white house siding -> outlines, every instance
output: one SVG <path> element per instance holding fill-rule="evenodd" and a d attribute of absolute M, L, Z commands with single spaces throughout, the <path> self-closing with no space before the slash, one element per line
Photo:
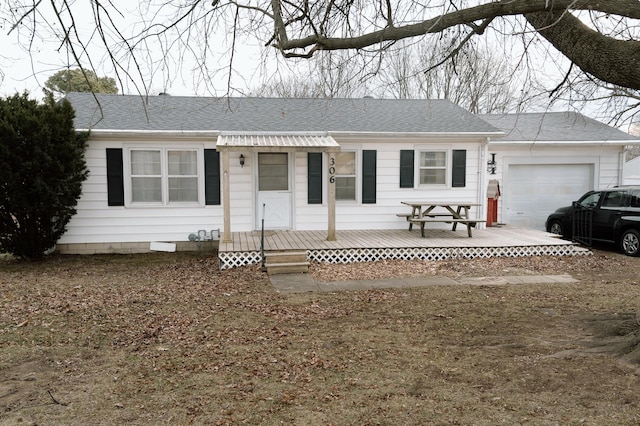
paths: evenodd
<path fill-rule="evenodd" d="M 343 150 L 357 150 L 358 202 L 336 202 L 336 225 L 338 230 L 355 229 L 401 229 L 407 226 L 406 221 L 395 214 L 409 211 L 400 201 L 412 200 L 463 201 L 480 202 L 479 167 L 482 140 L 441 138 L 392 140 L 392 138 L 358 139 L 350 138 L 338 140 Z M 155 207 L 107 206 L 106 148 L 121 148 L 125 150 L 130 146 L 167 147 L 194 146 L 204 149 L 215 149 L 215 140 L 199 138 L 118 138 L 93 135 L 86 153 L 90 175 L 83 185 L 82 196 L 77 205 L 77 212 L 68 225 L 68 229 L 58 242 L 58 247 L 67 252 L 98 252 L 121 251 L 128 244 L 143 252 L 151 241 L 182 243 L 188 241 L 188 235 L 203 229 L 208 231 L 223 228 L 223 206 L 175 207 L 163 206 Z M 399 188 L 400 150 L 419 150 L 424 148 L 429 149 L 466 150 L 466 184 L 465 188 L 433 187 Z M 229 152 L 231 225 L 232 232 L 258 230 L 259 216 L 256 206 L 255 166 L 257 153 L 244 152 L 245 164 L 241 168 L 239 160 L 240 152 Z M 328 221 L 327 212 L 327 184 L 323 184 L 324 196 L 322 205 L 309 205 L 307 198 L 307 152 L 292 153 L 292 230 L 326 230 Z M 361 204 L 361 158 L 363 149 L 377 150 L 377 191 L 375 204 Z M 473 208 L 472 217 L 481 216 L 482 209 Z M 82 246 L 91 247 L 85 250 L 73 249 Z"/>
<path fill-rule="evenodd" d="M 131 144 L 153 147 L 166 146 L 179 147 L 182 143 L 209 149 L 215 148 L 215 141 L 199 139 L 170 140 L 132 139 L 127 140 L 102 138 L 93 135 L 86 152 L 86 160 L 90 173 L 82 188 L 82 194 L 77 206 L 77 213 L 68 224 L 67 231 L 58 242 L 58 246 L 72 252 L 72 245 L 85 244 L 94 244 L 99 253 L 101 244 L 108 252 L 113 243 L 147 243 L 151 241 L 160 241 L 173 242 L 188 241 L 188 235 L 202 229 L 209 230 L 223 228 L 223 211 L 221 206 L 182 207 L 115 207 L 107 205 L 106 148 L 125 148 Z M 243 200 L 238 196 L 238 205 Z"/>
<path fill-rule="evenodd" d="M 640 185 L 640 156 L 628 161 L 624 165 L 624 185 Z"/>
<path fill-rule="evenodd" d="M 476 139 L 472 140 L 444 138 L 416 139 L 401 139 L 395 140 L 391 138 L 361 139 L 343 139 L 333 136 L 341 146 L 341 150 L 357 150 L 358 172 L 357 192 L 359 199 L 361 190 L 361 164 L 362 150 L 377 150 L 376 204 L 364 204 L 359 201 L 336 201 L 336 229 L 341 230 L 384 229 L 401 229 L 407 226 L 406 220 L 397 216 L 396 213 L 407 213 L 409 208 L 401 204 L 401 201 L 422 200 L 480 202 L 478 166 L 482 140 Z M 400 150 L 419 150 L 424 148 L 429 149 L 448 149 L 450 162 L 450 151 L 454 149 L 466 149 L 466 184 L 465 188 L 436 187 L 399 188 Z M 307 205 L 307 166 L 306 153 L 298 153 L 296 158 L 295 217 L 295 230 L 327 230 L 327 186 L 323 186 L 324 196 L 322 205 Z M 472 217 L 481 216 L 474 207 Z"/>
<path fill-rule="evenodd" d="M 489 144 L 489 153 L 496 153 L 497 171 L 495 175 L 488 175 L 488 179 L 497 179 L 501 184 L 502 196 L 499 201 L 498 216 L 498 221 L 509 224 L 509 217 L 513 217 L 507 210 L 511 202 L 508 198 L 514 189 L 507 187 L 510 183 L 509 172 L 509 166 L 531 165 L 533 170 L 540 166 L 540 173 L 544 173 L 544 165 L 564 165 L 568 169 L 573 165 L 592 165 L 592 171 L 591 182 L 585 182 L 585 190 L 610 187 L 621 183 L 620 164 L 621 146 L 594 145 L 586 146 L 564 146 L 552 147 L 539 144 L 538 146 L 527 144 L 509 146 L 496 144 Z M 583 193 L 578 193 L 566 193 L 530 194 L 532 205 L 542 204 L 551 206 L 549 213 L 559 207 L 569 205 Z M 542 229 L 544 225 L 544 219 L 532 219 L 530 227 Z M 525 213 L 535 215 L 534 211 Z M 515 224 L 525 226 L 519 222 Z"/>

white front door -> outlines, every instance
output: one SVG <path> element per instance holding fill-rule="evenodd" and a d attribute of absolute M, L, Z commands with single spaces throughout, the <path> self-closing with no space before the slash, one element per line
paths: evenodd
<path fill-rule="evenodd" d="M 289 160 L 289 155 L 286 153 L 258 153 L 257 165 L 258 185 L 256 210 L 256 229 L 261 229 L 263 219 L 264 221 L 264 229 L 272 230 L 285 229 L 291 229 L 292 196 L 290 179 Z"/>

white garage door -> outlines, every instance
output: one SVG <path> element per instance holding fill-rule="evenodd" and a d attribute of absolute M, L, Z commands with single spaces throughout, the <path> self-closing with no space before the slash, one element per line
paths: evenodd
<path fill-rule="evenodd" d="M 503 185 L 505 222 L 510 225 L 519 226 L 536 229 L 544 229 L 545 221 L 548 215 L 559 207 L 569 205 L 593 187 L 593 164 L 537 164 L 535 165 L 509 165 Z"/>

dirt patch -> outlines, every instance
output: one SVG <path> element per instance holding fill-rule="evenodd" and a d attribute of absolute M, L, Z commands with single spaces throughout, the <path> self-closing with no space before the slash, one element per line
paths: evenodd
<path fill-rule="evenodd" d="M 199 254 L 159 254 L 130 256 L 83 256 L 51 257 L 41 263 L 0 262 L 0 424 L 145 424 L 547 424 L 637 424 L 640 420 L 640 377 L 629 363 L 637 361 L 634 323 L 640 292 L 640 260 L 597 251 L 593 256 L 483 259 L 442 262 L 381 262 L 347 265 L 313 265 L 312 274 L 317 280 L 368 279 L 395 276 L 447 275 L 453 278 L 486 276 L 570 273 L 579 283 L 559 284 L 451 286 L 286 295 L 278 294 L 257 266 L 220 271 L 215 256 Z"/>
<path fill-rule="evenodd" d="M 48 403 L 58 403 L 48 389 L 48 383 L 53 375 L 53 371 L 51 367 L 43 364 L 41 360 L 37 361 L 26 361 L 12 366 L 10 370 L 5 370 L 0 373 L 0 412 L 7 412 L 12 411 L 24 405 L 38 405 Z"/>

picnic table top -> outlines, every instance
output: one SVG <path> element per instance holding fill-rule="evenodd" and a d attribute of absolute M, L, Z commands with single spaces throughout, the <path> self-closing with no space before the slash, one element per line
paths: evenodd
<path fill-rule="evenodd" d="M 427 205 L 432 206 L 480 206 L 481 204 L 476 202 L 460 201 L 401 201 L 401 203 L 406 205 L 413 206 L 423 206 Z"/>

